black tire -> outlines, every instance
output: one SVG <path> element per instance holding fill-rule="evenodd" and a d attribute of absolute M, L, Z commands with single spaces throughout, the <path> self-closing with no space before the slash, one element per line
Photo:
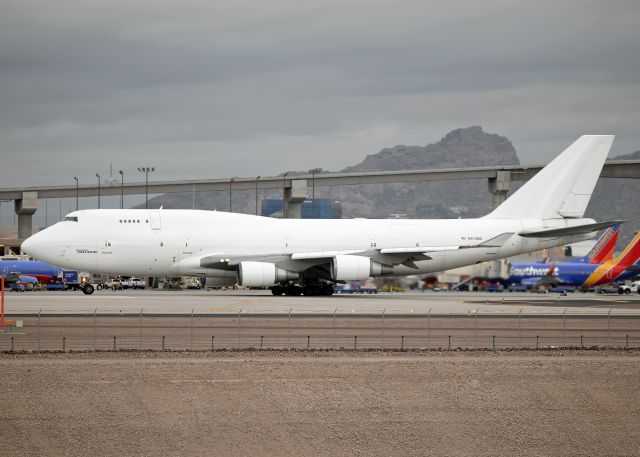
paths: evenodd
<path fill-rule="evenodd" d="M 277 285 L 272 287 L 271 286 L 271 291 L 274 296 L 279 296 L 283 295 L 284 292 L 285 294 L 285 291 L 283 287 L 279 285 Z"/>
<path fill-rule="evenodd" d="M 321 290 L 320 287 L 313 285 L 309 285 L 311 286 L 306 286 L 302 289 L 302 293 L 306 296 L 317 296 L 321 294 Z"/>
<path fill-rule="evenodd" d="M 82 292 L 87 295 L 89 295 L 93 294 L 94 290 L 95 290 L 93 285 L 89 284 L 87 284 L 82 288 Z"/>
<path fill-rule="evenodd" d="M 102 285 L 98 284 L 96 287 L 96 290 L 102 290 Z"/>

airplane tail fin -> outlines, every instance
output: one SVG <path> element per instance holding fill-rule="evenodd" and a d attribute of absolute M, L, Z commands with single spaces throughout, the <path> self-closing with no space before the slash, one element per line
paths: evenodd
<path fill-rule="evenodd" d="M 485 217 L 497 219 L 549 219 L 582 218 L 614 139 L 614 135 L 583 135 L 527 182 L 495 210 Z"/>
<path fill-rule="evenodd" d="M 621 254 L 611 261 L 614 265 L 623 268 L 627 268 L 632 265 L 636 263 L 640 260 L 640 232 L 636 232 L 631 240 L 625 248 Z"/>
<path fill-rule="evenodd" d="M 612 260 L 618 237 L 620 233 L 621 225 L 616 225 L 606 229 L 594 245 L 587 255 L 579 259 L 578 262 L 592 264 L 600 264 Z"/>

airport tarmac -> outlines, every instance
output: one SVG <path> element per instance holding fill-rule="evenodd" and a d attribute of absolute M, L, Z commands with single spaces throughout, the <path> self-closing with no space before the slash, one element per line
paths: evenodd
<path fill-rule="evenodd" d="M 78 291 L 6 293 L 6 312 L 8 316 L 41 313 L 107 313 L 138 314 L 142 310 L 145 314 L 236 313 L 333 313 L 398 314 L 428 313 L 441 314 L 486 313 L 541 313 L 602 314 L 612 310 L 615 314 L 640 313 L 640 295 L 598 295 L 591 293 L 575 293 L 564 296 L 557 294 L 451 292 L 428 292 L 382 293 L 373 295 L 336 295 L 329 297 L 276 297 L 262 290 L 196 291 L 187 290 L 177 291 L 137 290 L 118 291 L 102 290 L 88 296 Z"/>

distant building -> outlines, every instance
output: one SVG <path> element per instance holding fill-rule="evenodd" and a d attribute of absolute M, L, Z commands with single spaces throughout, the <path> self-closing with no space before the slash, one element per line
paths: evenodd
<path fill-rule="evenodd" d="M 307 200 L 302 203 L 301 213 L 301 217 L 305 219 L 342 219 L 342 207 L 340 201 L 328 199 L 316 199 L 315 201 Z M 283 200 L 279 199 L 263 199 L 261 202 L 261 215 L 269 217 L 282 217 L 283 213 Z"/>

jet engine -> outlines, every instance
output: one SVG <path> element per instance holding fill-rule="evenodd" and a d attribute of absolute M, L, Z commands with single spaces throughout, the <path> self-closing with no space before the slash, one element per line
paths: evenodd
<path fill-rule="evenodd" d="M 266 262 L 245 261 L 238 264 L 238 284 L 243 286 L 256 287 L 267 287 L 283 281 L 298 279 L 299 273 L 278 268 L 275 264 Z"/>
<path fill-rule="evenodd" d="M 374 261 L 367 257 L 350 255 L 337 255 L 332 259 L 331 266 L 331 278 L 338 281 L 343 280 L 364 280 L 371 276 L 389 275 L 393 273 L 393 266 L 379 263 Z"/>

